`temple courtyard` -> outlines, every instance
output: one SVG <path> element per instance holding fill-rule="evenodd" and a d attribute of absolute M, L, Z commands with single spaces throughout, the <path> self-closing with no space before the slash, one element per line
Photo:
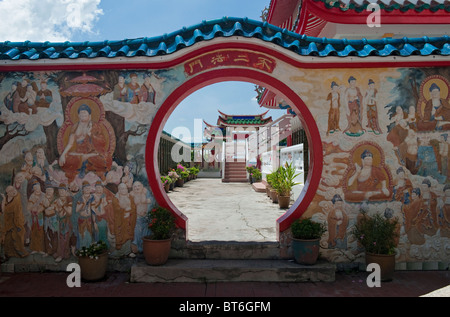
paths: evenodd
<path fill-rule="evenodd" d="M 266 242 L 277 241 L 276 232 L 276 219 L 283 215 L 286 210 L 282 209 L 267 196 L 265 192 L 256 192 L 249 183 L 223 183 L 219 178 L 199 178 L 188 182 L 182 187 L 177 187 L 168 193 L 168 197 L 180 211 L 188 217 L 187 239 L 193 242 L 204 241 L 249 241 Z"/>

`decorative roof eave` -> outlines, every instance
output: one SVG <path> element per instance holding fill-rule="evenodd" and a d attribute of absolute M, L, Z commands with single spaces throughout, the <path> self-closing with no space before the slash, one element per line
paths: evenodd
<path fill-rule="evenodd" d="M 379 0 L 375 2 L 379 4 L 382 23 L 387 24 L 450 24 L 450 0 L 445 0 L 441 3 L 433 0 L 428 4 L 419 0 L 416 5 L 407 0 L 401 5 L 393 0 L 387 5 Z M 372 10 L 366 10 L 371 1 L 366 0 L 360 5 L 353 0 L 346 3 L 341 0 L 327 2 L 324 0 L 304 0 L 302 10 L 314 15 L 328 22 L 347 24 L 362 24 L 366 25 L 367 16 L 372 13 Z"/>
<path fill-rule="evenodd" d="M 262 121 L 263 120 L 267 118 L 263 118 L 268 112 L 269 110 L 263 113 L 255 115 L 229 115 L 224 113 L 219 110 L 218 111 L 220 115 L 221 115 L 222 119 L 227 120 L 228 118 L 232 118 L 237 116 L 238 117 L 252 117 L 250 118 L 260 117 Z"/>
<path fill-rule="evenodd" d="M 268 112 L 268 110 L 262 114 L 258 115 L 226 115 L 219 111 L 222 114 L 218 118 L 216 127 L 227 127 L 246 126 L 250 126 L 257 127 L 265 125 L 272 121 L 272 117 L 263 118 Z M 214 126 L 210 125 L 208 126 L 211 128 Z"/>
<path fill-rule="evenodd" d="M 208 128 L 217 128 L 219 127 L 208 123 L 207 123 L 204 119 L 203 122 Z"/>
<path fill-rule="evenodd" d="M 270 104 L 270 103 L 273 99 L 275 97 L 275 93 L 267 89 L 264 89 L 263 92 L 258 100 L 258 103 L 261 105 L 266 105 Z"/>
<path fill-rule="evenodd" d="M 221 120 L 220 123 L 221 126 L 226 127 L 261 127 L 266 125 L 271 122 L 272 122 L 272 118 L 270 116 L 269 119 L 271 120 L 265 120 L 262 122 L 257 124 L 255 123 L 233 123 L 228 123 Z"/>
<path fill-rule="evenodd" d="M 285 28 L 289 31 L 292 31 L 293 19 L 292 19 L 294 11 L 295 13 L 298 9 L 298 0 L 287 1 L 285 0 L 271 0 L 269 6 L 269 10 L 267 16 L 267 21 L 271 24 L 279 27 L 283 29 Z"/>
<path fill-rule="evenodd" d="M 219 138 L 222 136 L 219 136 L 214 133 L 220 130 L 223 137 L 224 133 L 224 129 L 225 128 L 210 124 L 204 120 L 203 121 L 206 126 L 204 130 L 204 134 L 206 137 L 210 137 L 213 135 L 215 135 L 216 139 L 218 136 Z"/>
<path fill-rule="evenodd" d="M 79 58 L 90 61 L 100 58 L 107 61 L 117 58 L 122 60 L 134 57 L 151 57 L 172 54 L 201 41 L 206 41 L 221 37 L 241 36 L 248 38 L 256 38 L 269 43 L 277 45 L 301 56 L 325 57 L 330 56 L 345 57 L 354 56 L 358 57 L 377 56 L 384 57 L 388 56 L 437 55 L 450 56 L 450 36 L 432 37 L 372 40 L 363 39 L 359 40 L 333 39 L 311 37 L 290 32 L 265 22 L 256 21 L 245 18 L 227 18 L 207 22 L 159 37 L 117 41 L 71 43 L 72 42 L 57 43 L 11 42 L 7 41 L 0 44 L 0 68 L 8 65 L 8 61 L 17 62 L 25 60 L 32 64 L 36 61 L 56 62 L 71 62 Z"/>
<path fill-rule="evenodd" d="M 387 12 L 394 12 L 397 14 L 409 11 L 413 11 L 419 14 L 429 11 L 431 14 L 437 13 L 441 14 L 450 12 L 450 1 L 448 0 L 441 1 L 431 0 L 429 3 L 419 0 L 414 3 L 408 0 L 391 0 L 387 3 L 381 0 L 363 0 L 361 4 L 354 0 L 313 0 L 314 2 L 323 4 L 327 9 L 337 8 L 342 11 L 346 11 L 350 10 L 358 12 L 366 11 L 368 6 L 372 3 L 377 3 L 381 9 Z"/>

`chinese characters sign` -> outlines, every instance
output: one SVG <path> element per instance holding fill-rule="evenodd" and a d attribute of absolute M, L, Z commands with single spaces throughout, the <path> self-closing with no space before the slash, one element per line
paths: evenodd
<path fill-rule="evenodd" d="M 186 74 L 190 76 L 209 69 L 224 66 L 241 66 L 254 68 L 265 72 L 272 73 L 276 65 L 275 60 L 265 55 L 249 51 L 235 50 L 222 50 L 206 54 L 188 62 L 184 65 Z"/>

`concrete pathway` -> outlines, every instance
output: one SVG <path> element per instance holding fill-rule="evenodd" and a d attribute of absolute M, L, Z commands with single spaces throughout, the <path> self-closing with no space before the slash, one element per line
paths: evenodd
<path fill-rule="evenodd" d="M 286 209 L 280 209 L 278 204 L 273 203 L 268 196 L 264 193 L 254 191 L 250 183 L 222 183 L 221 179 L 199 178 L 188 182 L 182 187 L 175 187 L 174 191 L 169 192 L 168 196 L 178 209 L 188 217 L 188 240 L 195 242 L 202 241 L 276 241 L 276 220 L 285 213 Z"/>
<path fill-rule="evenodd" d="M 28 307 L 35 310 L 36 306 L 23 304 L 22 297 L 31 297 L 35 298 L 52 297 L 50 305 L 54 302 L 54 297 L 77 297 L 75 305 L 79 305 L 79 297 L 89 297 L 95 301 L 99 300 L 93 297 L 103 297 L 107 299 L 121 297 L 127 298 L 127 304 L 131 298 L 146 297 L 156 297 L 154 302 L 146 300 L 144 305 L 165 303 L 163 297 L 169 297 L 166 314 L 180 301 L 186 302 L 186 297 L 217 297 L 221 300 L 226 301 L 235 298 L 240 301 L 245 297 L 252 297 L 245 301 L 263 300 L 266 302 L 281 297 L 290 298 L 294 301 L 284 308 L 292 309 L 292 305 L 296 306 L 303 297 L 317 297 L 338 298 L 347 297 L 354 301 L 353 297 L 416 297 L 420 296 L 435 297 L 449 297 L 448 287 L 450 279 L 450 271 L 396 271 L 392 282 L 381 282 L 381 287 L 368 287 L 366 281 L 368 272 L 337 272 L 335 282 L 307 282 L 303 283 L 269 282 L 248 282 L 176 283 L 129 283 L 129 273 L 121 272 L 108 272 L 104 280 L 94 283 L 82 282 L 80 287 L 68 287 L 66 283 L 69 273 L 65 272 L 23 273 L 0 273 L 0 298 L 15 297 L 4 302 L 11 304 L 14 299 L 22 311 Z M 89 309 L 101 306 L 102 312 L 106 308 L 117 309 L 117 299 L 110 306 L 104 302 L 100 305 L 92 305 Z M 282 307 L 273 305 L 271 311 L 280 314 Z M 334 314 L 337 306 L 327 305 L 332 309 L 329 313 Z M 413 307 L 412 305 L 403 305 L 402 310 Z M 287 314 L 292 311 L 282 312 Z"/>

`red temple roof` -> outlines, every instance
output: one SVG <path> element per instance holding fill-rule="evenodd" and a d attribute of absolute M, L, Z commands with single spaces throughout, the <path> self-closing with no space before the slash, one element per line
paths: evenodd
<path fill-rule="evenodd" d="M 271 0 L 267 20 L 268 23 L 281 27 L 299 34 L 305 34 L 309 36 L 317 36 L 327 23 L 352 24 L 366 24 L 367 16 L 373 12 L 367 9 L 368 5 L 372 3 L 377 3 L 380 7 L 383 23 L 388 24 L 450 24 L 450 0 L 444 0 L 440 1 L 432 0 L 426 2 L 421 0 L 414 1 L 404 0 L 376 1 L 362 0 L 358 1 L 352 0 L 305 0 L 301 1 L 297 0 Z"/>
<path fill-rule="evenodd" d="M 444 0 L 356 0 L 271 0 L 267 16 L 267 22 L 279 27 L 296 33 L 314 37 L 318 37 L 327 24 L 348 25 L 367 25 L 367 19 L 372 10 L 367 8 L 369 4 L 374 3 L 379 4 L 382 23 L 388 25 L 400 25 L 404 24 L 417 25 L 429 25 L 450 24 L 450 0 Z M 265 88 L 258 100 L 260 105 L 267 108 L 279 108 L 276 94 L 266 89 Z M 392 34 L 386 34 L 382 37 L 388 36 L 392 36 Z M 361 38 L 366 37 L 362 33 Z M 443 29 L 443 34 L 447 31 Z"/>

